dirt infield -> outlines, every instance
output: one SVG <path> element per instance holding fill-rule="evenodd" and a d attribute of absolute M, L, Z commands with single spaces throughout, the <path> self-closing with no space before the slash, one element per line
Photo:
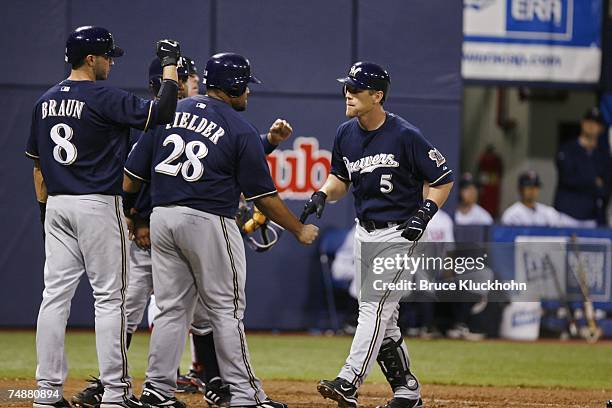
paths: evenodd
<path fill-rule="evenodd" d="M 574 408 L 583 407 L 604 408 L 607 400 L 612 398 L 612 391 L 594 390 L 541 389 L 508 387 L 484 387 L 445 385 L 429 385 L 425 384 L 423 388 L 426 407 L 430 408 L 455 407 L 493 407 L 498 408 L 507 407 L 511 408 L 552 407 Z M 290 407 L 335 407 L 335 403 L 322 399 L 316 390 L 316 383 L 293 381 L 265 381 L 264 385 L 267 393 L 273 398 L 288 403 Z M 11 399 L 7 401 L 7 389 L 33 389 L 36 383 L 31 380 L 22 380 L 0 379 L 0 407 L 31 407 L 31 401 Z M 390 395 L 388 386 L 380 384 L 367 384 L 362 387 L 360 394 L 360 407 L 371 408 L 384 403 Z M 198 394 L 178 395 L 191 407 L 207 407 Z M 68 397 L 78 391 L 85 385 L 85 381 L 69 380 L 66 385 L 65 393 Z M 141 384 L 137 383 L 137 392 Z"/>

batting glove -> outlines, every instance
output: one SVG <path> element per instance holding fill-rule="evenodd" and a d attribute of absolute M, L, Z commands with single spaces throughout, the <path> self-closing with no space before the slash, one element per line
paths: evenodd
<path fill-rule="evenodd" d="M 300 222 L 304 223 L 310 214 L 316 213 L 317 218 L 320 218 L 323 212 L 327 198 L 327 194 L 322 191 L 318 191 L 313 193 L 309 201 L 305 204 L 304 209 L 300 217 Z"/>
<path fill-rule="evenodd" d="M 438 211 L 438 206 L 431 200 L 426 200 L 418 211 L 406 221 L 399 225 L 395 230 L 403 230 L 401 236 L 410 241 L 418 241 L 422 236 L 428 223 L 436 212 Z"/>
<path fill-rule="evenodd" d="M 176 66 L 180 57 L 180 46 L 178 41 L 168 39 L 164 39 L 157 42 L 156 53 L 161 62 L 162 67 L 172 65 Z"/>

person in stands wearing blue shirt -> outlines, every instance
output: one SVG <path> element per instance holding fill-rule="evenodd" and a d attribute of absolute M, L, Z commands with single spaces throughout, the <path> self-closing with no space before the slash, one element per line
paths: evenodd
<path fill-rule="evenodd" d="M 598 140 L 603 131 L 603 118 L 599 109 L 594 106 L 584 114 L 581 123 L 581 133 L 577 138 L 566 143 L 560 148 L 557 155 L 558 183 L 555 199 L 554 208 L 574 219 L 576 227 L 593 227 L 606 224 L 605 215 L 605 207 L 609 200 L 612 172 L 610 152 L 598 146 Z"/>

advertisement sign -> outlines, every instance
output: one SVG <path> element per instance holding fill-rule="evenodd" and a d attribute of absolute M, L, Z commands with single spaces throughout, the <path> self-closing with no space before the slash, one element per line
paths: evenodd
<path fill-rule="evenodd" d="M 464 79 L 485 80 L 554 82 L 573 83 L 598 83 L 600 76 L 602 52 L 601 53 L 602 0 L 464 0 L 464 35 L 462 73 Z"/>

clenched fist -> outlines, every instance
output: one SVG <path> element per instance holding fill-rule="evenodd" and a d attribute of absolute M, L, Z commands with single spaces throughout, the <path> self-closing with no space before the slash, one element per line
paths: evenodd
<path fill-rule="evenodd" d="M 299 242 L 305 245 L 309 245 L 313 243 L 316 238 L 318 237 L 318 233 L 319 229 L 316 225 L 308 224 L 307 225 L 303 225 L 299 231 L 296 236 Z"/>
<path fill-rule="evenodd" d="M 168 39 L 164 39 L 157 42 L 156 50 L 156 54 L 161 62 L 162 67 L 170 65 L 174 65 L 176 66 L 181 55 L 180 52 L 180 45 L 178 41 Z"/>
<path fill-rule="evenodd" d="M 278 145 L 289 138 L 292 132 L 292 128 L 290 124 L 285 120 L 277 119 L 270 128 L 268 135 L 268 141 L 274 145 Z"/>

